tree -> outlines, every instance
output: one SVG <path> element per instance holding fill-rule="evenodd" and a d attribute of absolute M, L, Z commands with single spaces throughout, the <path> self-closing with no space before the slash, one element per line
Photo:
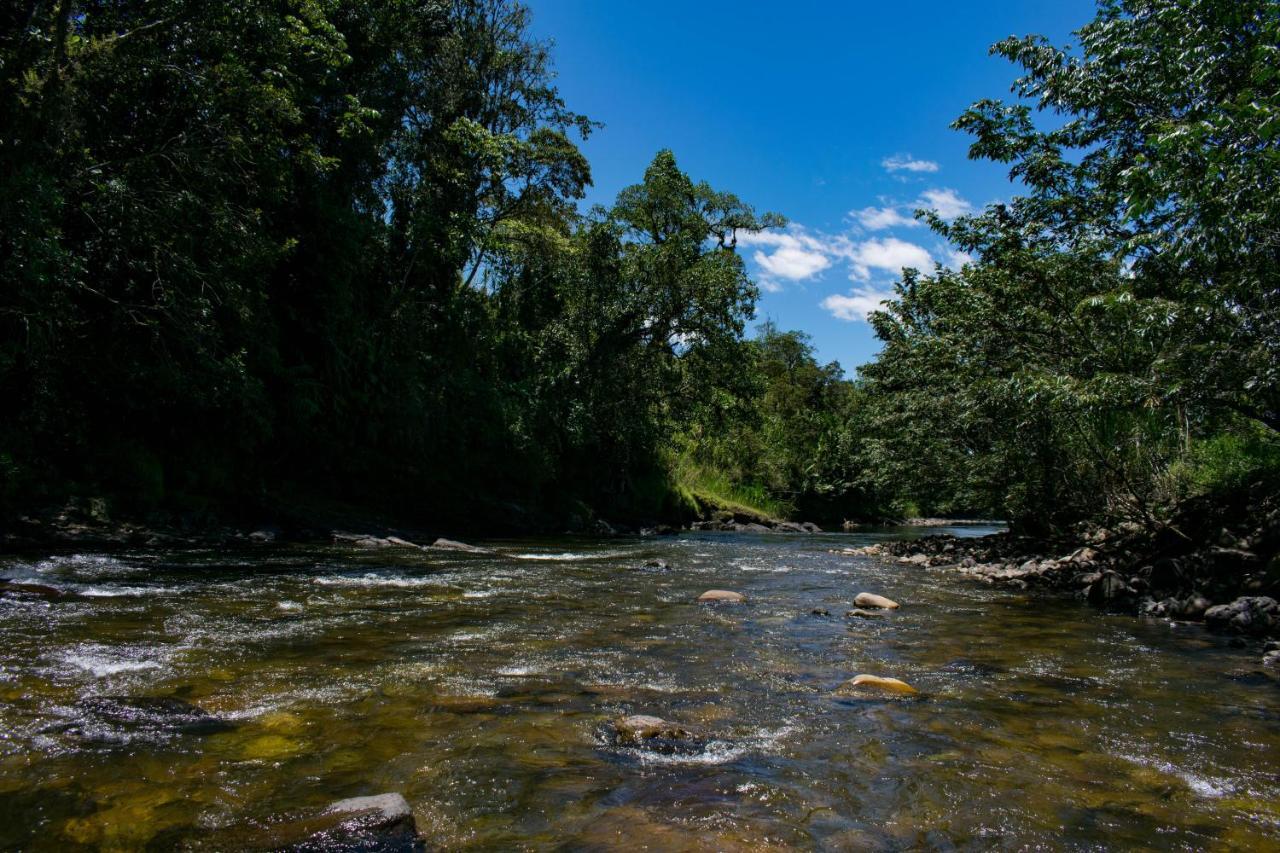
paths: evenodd
<path fill-rule="evenodd" d="M 1279 343 L 1275 182 L 1280 155 L 1280 80 L 1273 69 L 1280 44 L 1280 13 L 1274 3 L 1218 0 L 1126 0 L 1100 3 L 1097 19 L 1079 31 L 1079 52 L 1052 47 L 1042 38 L 1007 39 L 992 50 L 1023 66 L 1016 93 L 1060 117 L 1056 127 L 1039 129 L 1030 104 L 978 101 L 954 125 L 975 135 L 971 156 L 1009 163 L 1026 194 L 950 224 L 928 216 L 931 226 L 977 260 L 960 271 L 937 269 L 903 277 L 895 302 L 872 319 L 885 351 L 865 372 L 877 412 L 878 471 L 908 484 L 906 493 L 930 503 L 983 505 L 1009 512 L 1025 526 L 1057 526 L 1082 517 L 1111 516 L 1158 525 L 1178 491 L 1171 476 L 1192 445 L 1226 430 L 1276 430 Z"/>

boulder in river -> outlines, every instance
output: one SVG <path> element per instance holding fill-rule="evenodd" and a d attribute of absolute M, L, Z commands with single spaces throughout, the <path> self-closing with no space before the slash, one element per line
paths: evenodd
<path fill-rule="evenodd" d="M 696 752 L 705 747 L 705 738 L 687 727 L 650 715 L 632 715 L 615 719 L 612 724 L 616 743 L 620 745 L 638 747 L 667 754 Z"/>
<path fill-rule="evenodd" d="M 445 550 L 476 554 L 496 554 L 492 550 L 445 538 L 437 538 L 430 547 L 437 550 Z"/>
<path fill-rule="evenodd" d="M 742 603 L 746 600 L 744 594 L 734 591 L 726 590 L 712 589 L 705 592 L 700 595 L 697 600 L 698 603 Z"/>
<path fill-rule="evenodd" d="M 402 795 L 394 792 L 380 795 L 358 797 L 337 801 L 319 813 L 298 819 L 276 823 L 266 830 L 251 835 L 249 830 L 233 830 L 224 837 L 216 839 L 215 847 L 233 849 L 290 851 L 294 853 L 328 853 L 332 851 L 364 851 L 368 853 L 414 853 L 425 849 L 424 842 L 418 833 L 411 807 Z"/>
<path fill-rule="evenodd" d="M 862 609 L 864 608 L 855 608 L 846 612 L 846 617 L 867 618 L 877 618 L 884 615 L 881 611 Z"/>
<path fill-rule="evenodd" d="M 698 597 L 698 601 L 699 605 L 740 605 L 747 600 L 745 595 L 739 592 L 735 592 L 731 589 L 709 589 Z"/>
<path fill-rule="evenodd" d="M 917 690 L 907 683 L 896 678 L 878 676 L 866 674 L 860 674 L 839 686 L 836 690 L 837 695 L 853 695 L 870 692 L 875 692 L 902 695 L 913 695 L 918 694 Z"/>
<path fill-rule="evenodd" d="M 1234 633 L 1258 636 L 1265 636 L 1280 626 L 1280 604 L 1270 597 L 1258 596 L 1256 597 L 1241 597 L 1230 603 L 1211 607 L 1204 614 L 1206 624 L 1212 629 Z"/>
<path fill-rule="evenodd" d="M 864 608 L 897 609 L 901 606 L 898 603 L 886 597 L 877 594 L 862 592 L 855 597 L 854 601 L 855 607 Z"/>

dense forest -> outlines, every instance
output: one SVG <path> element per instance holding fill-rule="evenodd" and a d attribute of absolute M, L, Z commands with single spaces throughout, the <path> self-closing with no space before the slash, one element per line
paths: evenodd
<path fill-rule="evenodd" d="M 680 521 L 727 506 L 827 522 L 929 513 L 1001 515 L 1028 529 L 1058 529 L 1085 519 L 1161 524 L 1182 501 L 1275 488 L 1280 476 L 1280 8 L 1271 0 L 1105 0 L 1069 50 L 1029 36 L 993 48 L 1023 70 L 1010 101 L 978 100 L 954 125 L 973 136 L 971 156 L 1007 164 L 1018 196 L 950 223 L 921 211 L 934 230 L 973 259 L 961 269 L 904 270 L 895 299 L 871 318 L 884 351 L 850 379 L 838 364 L 821 365 L 806 335 L 754 323 L 757 290 L 737 249 L 740 234 L 785 227 L 785 220 L 684 173 L 666 150 L 607 208 L 579 209 L 591 171 L 576 143 L 599 127 L 560 98 L 548 46 L 531 36 L 529 10 L 510 0 L 364 0 L 81 2 L 6 3 L 0 16 L 0 492 L 6 514 L 101 495 L 118 513 L 219 513 L 311 502 L 371 507 L 408 517 L 532 528 L 593 520 Z"/>

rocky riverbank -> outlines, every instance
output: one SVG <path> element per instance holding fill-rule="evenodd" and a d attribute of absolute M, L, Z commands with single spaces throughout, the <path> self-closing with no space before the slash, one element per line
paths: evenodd
<path fill-rule="evenodd" d="M 1280 509 L 1272 499 L 1255 502 L 1233 521 L 1203 507 L 1186 506 L 1172 524 L 1158 527 L 1124 524 L 1112 529 L 1094 527 L 1080 530 L 1075 541 L 1051 541 L 1006 533 L 978 538 L 959 538 L 945 534 L 883 543 L 843 552 L 892 560 L 904 566 L 949 569 L 983 583 L 1023 590 L 1041 590 L 1078 596 L 1095 606 L 1149 618 L 1202 622 L 1210 629 L 1235 635 L 1241 643 L 1259 643 L 1267 666 L 1280 667 L 1280 644 L 1271 638 L 1280 637 Z"/>
<path fill-rule="evenodd" d="M 309 544 L 343 542 L 360 547 L 440 547 L 462 550 L 457 542 L 441 536 L 504 537 L 514 535 L 562 535 L 599 537 L 672 535 L 685 530 L 760 533 L 820 533 L 823 529 L 810 522 L 794 522 L 750 512 L 708 508 L 703 517 L 676 522 L 627 522 L 597 518 L 540 518 L 518 507 L 510 507 L 506 516 L 453 522 L 441 520 L 438 527 L 349 507 L 289 506 L 240 518 L 214 513 L 153 513 L 146 516 L 125 516 L 111 511 L 105 501 L 76 499 L 58 507 L 40 509 L 0 519 L 0 551 L 17 552 L 70 548 L 185 548 L 250 546 L 275 543 Z"/>

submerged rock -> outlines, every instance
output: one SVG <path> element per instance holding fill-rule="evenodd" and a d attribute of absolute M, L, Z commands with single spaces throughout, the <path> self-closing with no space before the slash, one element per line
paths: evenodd
<path fill-rule="evenodd" d="M 862 608 L 897 609 L 901 606 L 896 602 L 886 597 L 877 594 L 862 592 L 857 595 L 854 600 L 855 607 Z"/>
<path fill-rule="evenodd" d="M 1280 605 L 1271 597 L 1241 597 L 1230 603 L 1211 607 L 1204 614 L 1206 624 L 1212 629 L 1248 635 L 1265 636 L 1280 626 Z"/>
<path fill-rule="evenodd" d="M 881 611 L 876 611 L 859 608 L 855 608 L 846 612 L 846 617 L 867 618 L 878 618 L 884 615 Z"/>
<path fill-rule="evenodd" d="M 657 559 L 647 561 L 643 564 L 643 568 L 655 571 L 670 571 L 671 567 L 668 561 Z"/>
<path fill-rule="evenodd" d="M 207 734 L 231 730 L 233 724 L 211 714 L 198 706 L 177 698 L 159 697 L 98 696 L 84 699 L 77 703 L 77 707 L 99 721 L 126 729 L 159 732 L 178 732 L 192 734 Z"/>
<path fill-rule="evenodd" d="M 703 593 L 698 597 L 697 602 L 702 603 L 743 603 L 746 599 L 743 594 L 735 591 L 726 590 L 712 589 Z"/>
<path fill-rule="evenodd" d="M 839 686 L 835 691 L 837 695 L 853 695 L 869 692 L 877 692 L 901 695 L 913 695 L 918 694 L 917 690 L 905 682 L 895 678 L 878 676 L 866 674 L 860 674 Z"/>
<path fill-rule="evenodd" d="M 664 719 L 648 715 L 632 715 L 615 719 L 613 723 L 615 742 L 620 745 L 637 747 L 666 754 L 699 752 L 705 747 L 706 741 L 704 737 L 690 729 Z"/>
<path fill-rule="evenodd" d="M 32 599 L 41 599 L 47 601 L 53 601 L 72 600 L 80 597 L 76 594 L 43 584 L 17 582 L 7 579 L 0 579 L 0 597 L 8 597 Z"/>

